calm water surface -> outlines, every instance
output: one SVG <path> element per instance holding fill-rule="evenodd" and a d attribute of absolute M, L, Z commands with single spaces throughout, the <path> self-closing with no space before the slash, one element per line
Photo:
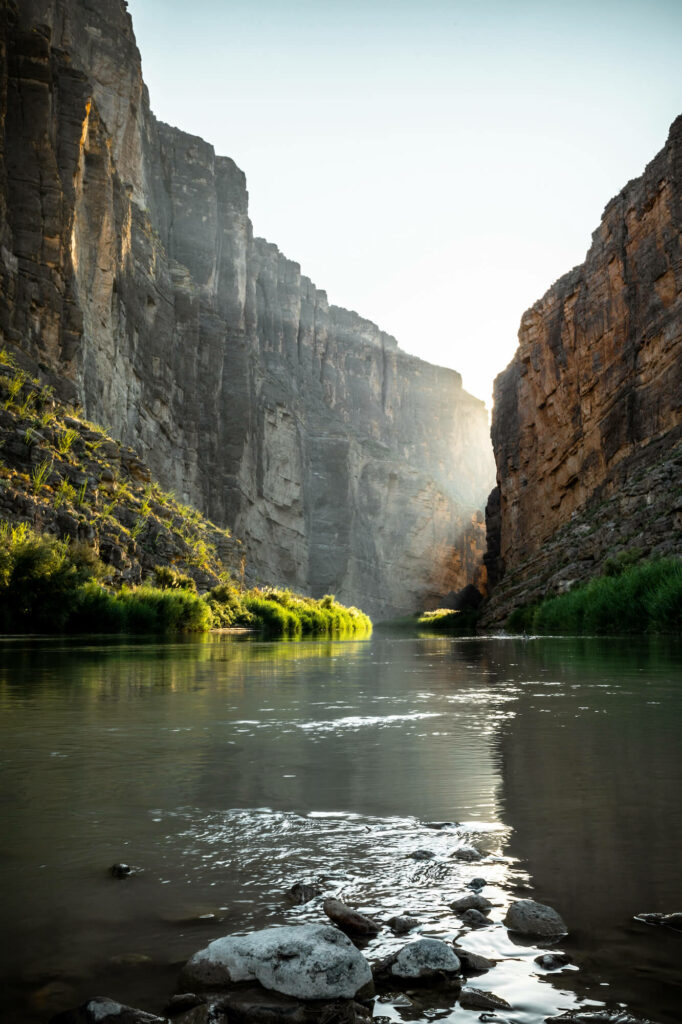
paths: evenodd
<path fill-rule="evenodd" d="M 506 959 L 474 983 L 509 1000 L 508 1022 L 531 1024 L 586 1001 L 626 1006 L 663 1024 L 681 1020 L 682 935 L 633 921 L 636 913 L 682 911 L 682 744 L 682 647 L 666 640 L 394 638 L 378 634 L 366 642 L 261 643 L 217 637 L 174 644 L 13 640 L 0 642 L 1 820 L 0 844 L 2 1020 L 36 1022 L 98 993 L 158 1011 L 174 989 L 178 964 L 218 935 L 275 924 L 324 920 L 319 901 L 293 908 L 283 895 L 296 880 L 321 880 L 326 892 L 383 918 L 406 910 L 420 918 L 422 933 L 451 939 L 464 931 L 447 906 L 476 874 L 487 878 L 493 926 L 464 935 L 464 946 Z M 578 967 L 550 975 L 533 962 L 539 948 L 515 943 L 500 922 L 509 900 L 528 895 L 557 907 L 571 931 L 561 945 Z M 480 1013 L 444 1003 L 406 1007 L 378 1003 L 375 1012 L 396 1021 L 477 1021 Z M 141 867 L 141 873 L 123 881 L 111 880 L 106 869 L 119 860 Z M 485 858 L 470 865 L 450 856 L 463 844 L 475 844 Z M 370 958 L 404 942 L 385 932 L 369 945 Z M 409 854 L 426 847 L 437 855 L 430 861 L 413 860 Z"/>

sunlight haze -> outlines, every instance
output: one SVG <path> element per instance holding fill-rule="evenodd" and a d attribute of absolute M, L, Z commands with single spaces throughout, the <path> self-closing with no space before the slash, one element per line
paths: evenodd
<path fill-rule="evenodd" d="M 682 109 L 682 4 L 677 2 L 461 3 L 441 0 L 322 3 L 289 0 L 222 3 L 215 0 L 129 0 L 153 113 L 161 119 L 209 141 L 219 154 L 232 157 L 246 173 L 254 233 L 275 243 L 338 305 L 351 308 L 394 335 L 405 350 L 463 373 L 465 388 L 491 405 L 492 381 L 513 356 L 520 317 L 557 278 L 582 261 L 605 205 L 664 145 L 670 123 Z"/>

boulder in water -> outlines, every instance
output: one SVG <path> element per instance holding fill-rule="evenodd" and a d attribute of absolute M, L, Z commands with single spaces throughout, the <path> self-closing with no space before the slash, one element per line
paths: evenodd
<path fill-rule="evenodd" d="M 567 934 L 568 929 L 558 912 L 552 908 L 529 899 L 524 899 L 511 904 L 504 919 L 504 923 L 509 930 L 530 936 L 549 938 L 557 938 Z"/>
<path fill-rule="evenodd" d="M 368 962 L 347 937 L 336 929 L 323 925 L 299 925 L 267 928 L 244 936 L 227 936 L 214 941 L 193 956 L 183 968 L 182 980 L 189 988 L 201 990 L 227 988 L 241 982 L 257 982 L 265 988 L 301 1000 L 324 1000 L 345 999 L 372 994 L 372 975 Z"/>

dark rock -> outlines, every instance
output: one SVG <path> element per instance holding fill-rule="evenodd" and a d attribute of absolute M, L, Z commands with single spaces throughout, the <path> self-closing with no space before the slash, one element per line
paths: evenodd
<path fill-rule="evenodd" d="M 560 953 L 546 953 L 535 957 L 535 962 L 547 970 L 557 970 L 563 968 L 571 963 L 570 958 L 564 954 Z"/>
<path fill-rule="evenodd" d="M 332 898 L 326 898 L 323 904 L 323 909 L 326 915 L 336 924 L 345 931 L 359 935 L 376 935 L 381 929 L 381 925 L 373 919 L 349 907 L 339 900 Z"/>
<path fill-rule="evenodd" d="M 109 873 L 113 878 L 122 879 L 129 877 L 139 871 L 139 869 L 133 866 L 123 863 L 115 863 L 109 869 Z"/>
<path fill-rule="evenodd" d="M 488 884 L 485 878 L 480 877 L 476 877 L 467 883 L 467 887 L 475 890 L 479 890 L 483 888 Z"/>
<path fill-rule="evenodd" d="M 192 1009 L 206 1002 L 206 997 L 192 993 L 173 994 L 163 1009 L 165 1014 L 172 1017 Z"/>
<path fill-rule="evenodd" d="M 51 1018 L 50 1024 L 167 1024 L 167 1018 L 157 1016 L 153 1014 L 121 1004 L 106 997 L 96 997 L 74 1009 L 68 1010 Z"/>
<path fill-rule="evenodd" d="M 495 967 L 496 961 L 462 948 L 453 942 L 453 948 L 457 957 L 460 961 L 464 974 L 475 973 L 483 973 Z"/>
<path fill-rule="evenodd" d="M 511 930 L 524 935 L 548 938 L 564 936 L 568 930 L 563 920 L 557 912 L 552 908 L 529 899 L 524 899 L 511 904 L 504 919 L 504 924 Z"/>
<path fill-rule="evenodd" d="M 676 930 L 682 930 L 682 913 L 677 912 L 671 913 L 645 913 L 637 914 L 634 919 L 646 924 L 667 927 Z"/>
<path fill-rule="evenodd" d="M 419 925 L 418 919 L 405 915 L 403 916 L 395 916 L 387 920 L 388 925 L 396 935 L 402 935 L 407 933 Z"/>
<path fill-rule="evenodd" d="M 654 1024 L 650 1019 L 637 1017 L 624 1010 L 616 1010 L 603 1007 L 602 1008 L 576 1009 L 559 1015 L 546 1018 L 546 1024 Z"/>
<path fill-rule="evenodd" d="M 475 862 L 484 858 L 481 852 L 471 845 L 463 845 L 451 854 L 452 858 L 466 862 Z"/>
<path fill-rule="evenodd" d="M 320 895 L 322 890 L 316 885 L 308 883 L 297 882 L 288 890 L 287 895 L 295 905 L 301 905 L 310 901 Z"/>
<path fill-rule="evenodd" d="M 480 911 L 485 914 L 488 914 L 493 905 L 488 899 L 479 894 L 472 894 L 460 898 L 449 904 L 450 908 L 458 914 L 473 909 Z"/>
<path fill-rule="evenodd" d="M 491 924 L 490 920 L 482 913 L 478 910 L 472 908 L 461 913 L 460 917 L 463 924 L 475 929 L 485 927 Z"/>
<path fill-rule="evenodd" d="M 429 828 L 435 830 L 441 830 L 446 829 L 450 827 L 454 827 L 458 824 L 455 822 L 444 821 L 440 822 L 431 822 L 425 823 L 424 827 Z"/>
<path fill-rule="evenodd" d="M 407 854 L 408 858 L 421 861 L 430 860 L 435 858 L 435 852 L 425 849 L 419 849 Z"/>
<path fill-rule="evenodd" d="M 229 1024 L 292 1024 L 367 1024 L 371 1021 L 371 1011 L 361 1003 L 350 999 L 306 1002 L 257 986 L 241 986 L 219 997 L 215 1007 L 225 1014 Z"/>
<path fill-rule="evenodd" d="M 468 986 L 461 990 L 459 998 L 460 1005 L 464 1008 L 469 1009 L 495 1010 L 500 1009 L 511 1009 L 510 1003 L 493 993 Z"/>

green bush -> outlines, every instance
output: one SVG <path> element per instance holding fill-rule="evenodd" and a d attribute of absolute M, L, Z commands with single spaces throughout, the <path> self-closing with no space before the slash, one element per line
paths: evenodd
<path fill-rule="evenodd" d="M 156 587 L 160 589 L 185 590 L 197 593 L 197 588 L 196 583 L 193 578 L 169 566 L 156 565 L 154 569 L 154 582 Z"/>

